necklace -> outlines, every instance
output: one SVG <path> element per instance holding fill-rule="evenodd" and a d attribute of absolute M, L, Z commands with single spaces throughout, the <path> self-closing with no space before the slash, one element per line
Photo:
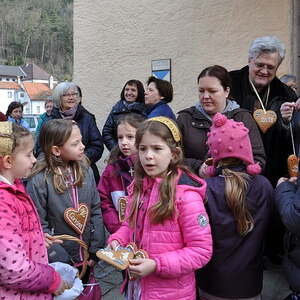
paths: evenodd
<path fill-rule="evenodd" d="M 258 126 L 263 133 L 266 133 L 270 127 L 271 128 L 274 125 L 277 120 L 277 116 L 275 112 L 272 110 L 266 110 L 266 109 L 268 102 L 270 90 L 270 85 L 268 85 L 268 86 L 265 107 L 262 100 L 256 88 L 250 78 L 249 77 L 249 81 L 251 85 L 254 92 L 255 92 L 256 96 L 259 101 L 262 108 L 263 109 L 256 109 L 253 113 L 253 117 L 255 120 Z"/>

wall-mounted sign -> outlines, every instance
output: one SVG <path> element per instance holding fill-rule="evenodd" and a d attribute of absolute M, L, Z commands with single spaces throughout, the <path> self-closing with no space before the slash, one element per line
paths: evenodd
<path fill-rule="evenodd" d="M 151 65 L 152 72 L 152 76 L 153 76 L 160 79 L 166 80 L 170 82 L 171 82 L 171 59 L 161 59 L 159 60 L 152 60 Z"/>

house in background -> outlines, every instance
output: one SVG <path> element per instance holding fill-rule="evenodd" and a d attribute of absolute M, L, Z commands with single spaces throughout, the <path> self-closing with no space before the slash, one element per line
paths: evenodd
<path fill-rule="evenodd" d="M 24 72 L 20 66 L 14 66 L 0 65 L 0 81 L 3 82 L 8 82 L 12 81 L 13 82 L 17 82 L 19 85 L 22 79 L 26 77 L 26 73 Z"/>
<path fill-rule="evenodd" d="M 40 114 L 45 112 L 44 105 L 45 101 L 52 95 L 52 90 L 57 81 L 54 80 L 53 76 L 48 73 L 35 64 L 31 63 L 20 66 L 12 66 L 0 65 L 0 110 L 5 113 L 9 104 L 13 101 L 17 101 L 24 104 L 24 114 Z"/>
<path fill-rule="evenodd" d="M 21 85 L 16 82 L 10 81 L 1 81 L 0 84 L 0 111 L 4 113 L 5 114 L 7 110 L 8 105 L 13 101 L 17 101 L 23 103 L 26 98 L 25 93 L 21 86 Z"/>
<path fill-rule="evenodd" d="M 43 83 L 48 85 L 51 90 L 53 89 L 54 85 L 58 84 L 56 83 L 58 82 L 54 80 L 53 76 L 48 73 L 35 64 L 33 63 L 29 63 L 31 64 L 26 64 L 20 67 L 26 74 L 25 78 L 21 81 L 26 82 L 30 82 Z"/>
<path fill-rule="evenodd" d="M 52 92 L 48 85 L 44 83 L 30 82 L 23 82 L 23 87 L 25 91 L 26 96 L 26 100 L 24 100 L 29 102 L 24 107 L 24 114 L 40 114 L 45 112 L 44 105 L 45 101 L 51 97 L 52 96 Z"/>

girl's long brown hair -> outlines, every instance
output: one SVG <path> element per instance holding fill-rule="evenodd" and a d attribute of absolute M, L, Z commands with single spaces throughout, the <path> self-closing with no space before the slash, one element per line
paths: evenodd
<path fill-rule="evenodd" d="M 167 175 L 161 181 L 159 189 L 159 199 L 150 209 L 150 219 L 153 224 L 162 223 L 167 219 L 173 218 L 175 212 L 176 180 L 178 173 L 178 168 L 188 171 L 187 169 L 181 165 L 183 156 L 180 144 L 175 142 L 169 129 L 162 123 L 155 121 L 145 121 L 138 129 L 136 135 L 136 146 L 138 150 L 143 136 L 147 132 L 161 138 L 168 146 L 172 152 L 173 156 L 167 171 Z M 143 189 L 143 178 L 147 176 L 142 166 L 139 157 L 135 166 L 135 183 L 133 191 L 133 202 L 131 208 L 130 207 L 129 222 L 130 226 L 134 226 L 135 219 L 139 202 L 139 198 L 141 197 Z"/>
<path fill-rule="evenodd" d="M 244 236 L 251 232 L 254 226 L 253 218 L 248 208 L 247 209 L 246 198 L 247 192 L 249 179 L 249 175 L 245 173 L 232 170 L 225 166 L 241 165 L 243 163 L 241 160 L 234 158 L 226 158 L 219 161 L 219 166 L 223 167 L 222 173 L 225 179 L 225 197 L 227 204 L 231 210 L 235 219 L 237 223 L 237 230 L 240 234 Z"/>
<path fill-rule="evenodd" d="M 73 127 L 77 126 L 75 121 L 69 120 L 58 119 L 54 119 L 47 122 L 43 126 L 40 133 L 40 142 L 41 146 L 44 156 L 41 160 L 38 160 L 33 169 L 31 176 L 33 176 L 38 173 L 45 169 L 47 173 L 53 174 L 53 182 L 55 190 L 59 193 L 64 193 L 69 187 L 67 183 L 67 178 L 68 174 L 66 170 L 67 165 L 61 158 L 60 156 L 55 156 L 52 152 L 52 146 L 63 146 L 71 135 Z M 75 177 L 75 181 L 73 185 L 82 186 L 85 174 L 84 169 L 87 169 L 88 165 L 88 160 L 86 157 L 81 161 L 70 161 L 68 165 L 76 176 Z"/>

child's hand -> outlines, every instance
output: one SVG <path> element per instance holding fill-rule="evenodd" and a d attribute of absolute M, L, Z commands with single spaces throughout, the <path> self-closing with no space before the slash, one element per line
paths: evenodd
<path fill-rule="evenodd" d="M 95 260 L 91 259 L 90 260 L 89 259 L 87 263 L 89 267 L 91 267 L 95 266 L 96 262 Z"/>
<path fill-rule="evenodd" d="M 48 248 L 54 243 L 57 243 L 62 244 L 63 242 L 63 241 L 58 239 L 54 239 L 52 236 L 47 233 L 45 233 L 44 236 L 45 241 L 47 249 Z"/>
<path fill-rule="evenodd" d="M 129 267 L 129 271 L 131 275 L 135 278 L 139 278 L 144 277 L 150 274 L 156 270 L 156 262 L 152 259 L 147 259 L 139 258 L 137 259 L 130 259 L 129 262 L 130 263 Z"/>
<path fill-rule="evenodd" d="M 296 184 L 297 182 L 297 177 L 291 177 L 289 180 L 289 182 Z"/>
<path fill-rule="evenodd" d="M 113 240 L 110 244 L 107 245 L 107 248 L 109 248 L 113 250 L 116 250 L 117 247 L 120 246 L 119 242 L 117 240 Z"/>
<path fill-rule="evenodd" d="M 277 187 L 282 183 L 288 180 L 288 178 L 282 177 L 280 178 L 279 179 L 276 186 Z"/>
<path fill-rule="evenodd" d="M 53 294 L 56 296 L 58 296 L 64 293 L 65 290 L 70 288 L 67 282 L 66 282 L 62 280 L 61 280 L 60 284 L 58 288 Z"/>

